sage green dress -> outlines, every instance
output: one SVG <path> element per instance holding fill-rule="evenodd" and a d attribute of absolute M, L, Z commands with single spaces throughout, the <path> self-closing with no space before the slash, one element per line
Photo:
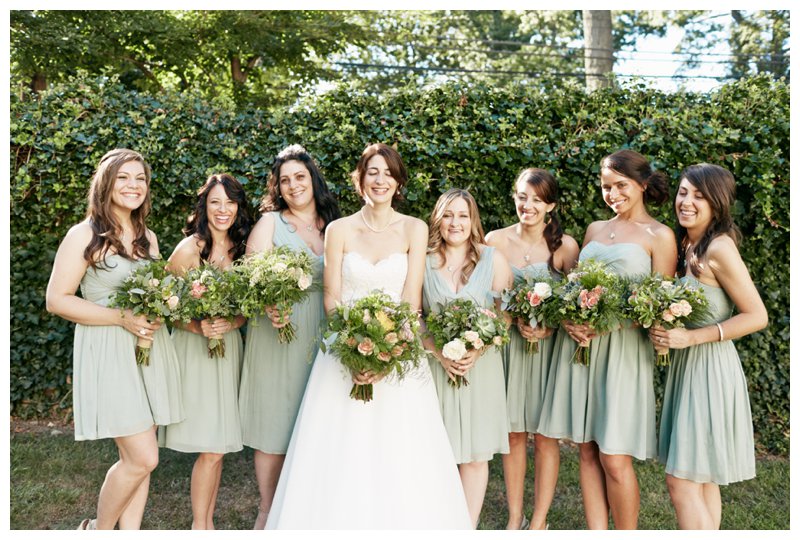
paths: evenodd
<path fill-rule="evenodd" d="M 590 362 L 588 366 L 573 364 L 572 359 L 577 344 L 564 332 L 558 332 L 538 431 L 548 437 L 569 439 L 577 443 L 596 442 L 601 452 L 608 454 L 628 455 L 641 459 L 656 458 L 655 399 L 653 381 L 653 347 L 645 332 L 626 323 L 621 328 L 593 339 L 590 346 Z M 606 263 L 611 270 L 622 276 L 635 276 L 651 273 L 651 260 L 649 255 L 640 245 L 633 243 L 605 244 L 592 240 L 580 251 L 580 260 L 591 258 Z"/>
<path fill-rule="evenodd" d="M 755 455 L 752 418 L 746 380 L 736 348 L 731 340 L 711 342 L 671 351 L 671 362 L 667 375 L 659 438 L 659 460 L 666 465 L 666 472 L 676 477 L 696 482 L 726 485 L 755 477 Z M 733 303 L 722 288 L 703 284 L 692 277 L 684 278 L 702 289 L 709 301 L 710 309 L 709 317 L 696 326 L 706 326 L 731 318 Z"/>
<path fill-rule="evenodd" d="M 430 358 L 430 366 L 443 420 L 457 463 L 465 463 L 490 460 L 497 453 L 508 453 L 508 416 L 506 404 L 502 352 L 493 346 L 489 346 L 467 374 L 468 385 L 455 388 L 448 383 L 449 377 L 438 360 Z M 423 309 L 426 313 L 438 310 L 438 305 L 457 299 L 467 298 L 488 309 L 494 305 L 492 289 L 494 247 L 485 247 L 469 281 L 455 294 L 442 279 L 432 265 L 433 255 L 427 256 L 423 287 Z"/>
<path fill-rule="evenodd" d="M 225 354 L 222 358 L 209 358 L 207 337 L 174 327 L 172 337 L 179 360 L 183 385 L 184 404 L 187 416 L 183 422 L 159 429 L 159 445 L 181 452 L 227 453 L 240 451 L 243 447 L 238 407 L 238 395 L 243 349 L 241 334 L 237 328 L 224 334 Z"/>
<path fill-rule="evenodd" d="M 537 432 L 555 338 L 555 333 L 548 337 L 538 340 L 538 353 L 527 353 L 528 342 L 519 333 L 515 324 L 511 330 L 511 339 L 503 353 L 505 372 L 506 396 L 509 419 L 509 432 L 524 432 L 533 433 Z M 512 267 L 515 280 L 520 279 L 527 275 L 534 276 L 551 276 L 546 262 L 539 262 L 520 268 Z"/>
<path fill-rule="evenodd" d="M 166 326 L 162 325 L 155 333 L 148 366 L 137 366 L 135 356 L 136 337 L 121 326 L 94 326 L 77 324 L 75 329 L 73 363 L 73 408 L 76 440 L 90 440 L 128 436 L 144 432 L 156 425 L 166 425 L 182 421 L 184 416 L 178 360 Z M 132 261 L 113 253 L 95 268 L 88 268 L 81 281 L 81 294 L 84 299 L 102 306 L 108 306 L 110 300 L 139 261 Z"/>
<path fill-rule="evenodd" d="M 278 333 L 267 316 L 259 317 L 255 324 L 251 321 L 248 325 L 239 398 L 239 407 L 242 423 L 244 445 L 271 454 L 286 454 L 292 432 L 317 350 L 324 313 L 322 287 L 317 287 L 304 302 L 293 306 L 291 319 L 297 330 L 295 341 L 287 344 L 279 342 Z M 275 247 L 285 245 L 297 250 L 305 250 L 314 260 L 313 284 L 322 284 L 323 257 L 314 254 L 300 236 L 293 232 L 277 212 L 272 212 L 275 224 L 273 240 Z"/>

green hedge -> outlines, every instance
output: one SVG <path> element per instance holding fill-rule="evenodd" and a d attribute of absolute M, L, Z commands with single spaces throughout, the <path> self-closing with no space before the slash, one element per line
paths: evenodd
<path fill-rule="evenodd" d="M 38 414 L 70 404 L 72 325 L 44 311 L 44 293 L 56 248 L 69 226 L 83 219 L 88 182 L 99 156 L 113 147 L 130 147 L 143 153 L 152 165 L 154 207 L 150 225 L 158 234 L 162 251 L 167 257 L 177 242 L 197 189 L 210 172 L 230 171 L 244 181 L 254 201 L 261 196 L 273 155 L 287 144 L 300 142 L 318 159 L 345 212 L 354 211 L 359 205 L 347 178 L 365 144 L 377 141 L 396 143 L 411 172 L 405 212 L 426 218 L 439 194 L 451 186 L 468 187 L 479 202 L 486 231 L 514 222 L 514 208 L 509 195 L 513 179 L 522 168 L 536 166 L 552 170 L 561 181 L 561 214 L 567 231 L 580 242 L 590 221 L 611 217 L 598 192 L 598 163 L 603 155 L 628 146 L 646 155 L 673 179 L 673 193 L 681 168 L 699 161 L 718 163 L 734 171 L 739 186 L 735 217 L 744 234 L 742 252 L 769 311 L 770 327 L 737 343 L 750 386 L 755 426 L 760 446 L 776 453 L 788 453 L 789 396 L 789 89 L 786 83 L 758 77 L 728 85 L 709 95 L 685 93 L 667 94 L 640 86 L 599 91 L 589 95 L 579 88 L 516 88 L 498 91 L 489 87 L 453 85 L 426 91 L 407 89 L 382 98 L 352 95 L 343 87 L 312 103 L 300 103 L 291 111 L 276 113 L 255 110 L 245 114 L 228 111 L 188 94 L 144 95 L 126 91 L 112 81 L 77 80 L 34 99 L 11 96 L 11 403 L 14 414 Z M 674 225 L 671 207 L 657 210 L 657 217 Z"/>

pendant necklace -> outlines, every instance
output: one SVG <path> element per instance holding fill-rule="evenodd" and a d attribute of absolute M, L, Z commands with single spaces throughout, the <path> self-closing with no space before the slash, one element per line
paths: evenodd
<path fill-rule="evenodd" d="M 302 219 L 296 214 L 289 210 L 289 213 L 293 216 L 305 226 L 305 228 L 308 232 L 312 232 L 314 230 L 315 226 L 316 223 L 310 224 L 305 221 Z"/>
<path fill-rule="evenodd" d="M 394 211 L 394 209 L 390 207 L 390 217 L 388 222 L 382 229 L 377 229 L 370 225 L 367 221 L 365 215 L 363 211 L 364 207 L 361 208 L 360 214 L 363 222 L 367 228 L 371 231 L 375 233 L 380 233 L 385 231 L 392 223 L 392 218 Z"/>

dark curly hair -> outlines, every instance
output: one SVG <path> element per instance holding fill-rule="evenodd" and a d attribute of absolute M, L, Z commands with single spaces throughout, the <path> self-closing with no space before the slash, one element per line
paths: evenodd
<path fill-rule="evenodd" d="M 243 187 L 239 181 L 229 173 L 210 175 L 205 183 L 198 191 L 198 199 L 193 212 L 188 218 L 183 233 L 187 236 L 196 235 L 204 244 L 200 254 L 201 261 L 208 261 L 213 241 L 208 223 L 207 212 L 207 200 L 210 192 L 216 185 L 222 185 L 228 198 L 237 203 L 237 213 L 233 223 L 227 232 L 234 245 L 228 250 L 232 260 L 236 260 L 244 255 L 246 247 L 246 241 L 253 225 L 253 220 L 247 197 Z"/>
<path fill-rule="evenodd" d="M 533 188 L 542 201 L 548 204 L 557 204 L 558 200 L 558 185 L 556 179 L 549 171 L 538 168 L 529 168 L 522 171 L 517 178 L 514 185 L 521 181 L 524 181 Z M 550 219 L 545 225 L 543 235 L 548 247 L 550 254 L 547 263 L 549 268 L 556 273 L 560 273 L 553 265 L 553 255 L 560 248 L 562 244 L 563 231 L 557 213 L 557 206 L 549 213 Z"/>

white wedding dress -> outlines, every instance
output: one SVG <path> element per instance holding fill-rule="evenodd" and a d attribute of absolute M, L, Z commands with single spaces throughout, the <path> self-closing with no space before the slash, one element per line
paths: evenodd
<path fill-rule="evenodd" d="M 375 384 L 373 401 L 367 403 L 349 398 L 352 379 L 335 356 L 320 351 L 313 366 L 296 422 L 267 523 L 266 529 L 470 529 L 471 523 L 453 453 L 441 418 L 435 389 L 427 362 L 401 380 L 383 380 Z M 407 271 L 407 254 L 396 253 L 373 264 L 358 253 L 350 252 L 344 255 L 342 263 L 342 300 L 347 303 L 380 288 L 399 301 Z"/>

